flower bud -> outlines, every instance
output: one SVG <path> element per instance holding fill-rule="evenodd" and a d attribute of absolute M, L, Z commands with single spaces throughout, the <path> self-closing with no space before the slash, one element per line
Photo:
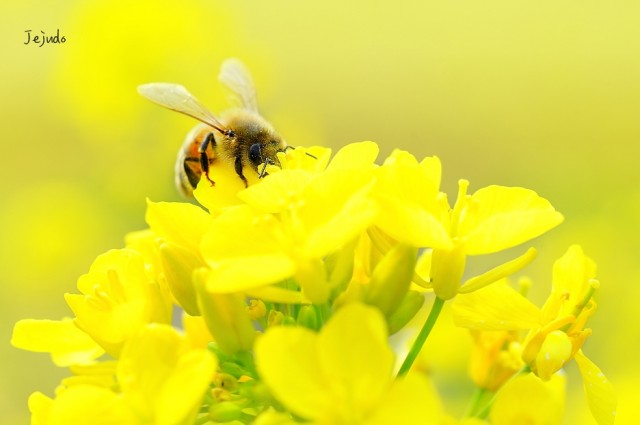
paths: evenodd
<path fill-rule="evenodd" d="M 175 299 L 185 311 L 189 315 L 196 316 L 200 314 L 197 303 L 197 298 L 192 279 L 192 274 L 195 269 L 204 265 L 197 256 L 190 251 L 178 245 L 170 243 L 161 243 L 159 250 L 161 263 L 167 283 Z"/>
<path fill-rule="evenodd" d="M 387 318 L 387 321 L 389 329 L 389 335 L 393 334 L 401 329 L 411 320 L 424 304 L 425 299 L 422 293 L 415 291 L 407 291 L 399 306 L 392 315 Z"/>
<path fill-rule="evenodd" d="M 341 249 L 327 256 L 324 262 L 327 270 L 328 280 L 328 284 L 331 289 L 342 288 L 348 284 L 353 274 L 354 264 L 354 243 L 347 244 Z"/>
<path fill-rule="evenodd" d="M 546 381 L 550 379 L 552 375 L 556 372 L 571 358 L 572 352 L 572 344 L 569 336 L 565 333 L 558 330 L 549 333 L 544 340 L 536 357 L 536 373 L 542 380 Z"/>
<path fill-rule="evenodd" d="M 193 275 L 194 285 L 197 293 L 198 307 L 214 339 L 222 351 L 230 355 L 251 349 L 255 336 L 255 330 L 247 312 L 243 295 L 236 293 L 211 293 L 206 291 L 205 286 L 207 270 L 203 268 L 195 271 Z"/>
<path fill-rule="evenodd" d="M 211 405 L 209 409 L 209 419 L 216 423 L 224 423 L 234 421 L 238 419 L 242 416 L 242 407 L 235 403 L 228 401 L 216 403 Z"/>
<path fill-rule="evenodd" d="M 259 299 L 251 299 L 247 308 L 248 313 L 251 320 L 258 320 L 266 317 L 267 311 L 265 303 Z"/>
<path fill-rule="evenodd" d="M 414 274 L 414 270 L 417 259 L 417 248 L 400 243 L 393 247 L 377 265 L 373 272 L 367 289 L 366 302 L 370 305 L 377 306 L 386 317 L 390 317 L 396 310 L 401 303 L 407 292 Z"/>
<path fill-rule="evenodd" d="M 280 311 L 276 310 L 270 310 L 268 315 L 267 322 L 267 327 L 277 326 L 282 325 L 288 326 L 289 325 L 296 325 L 296 321 L 292 316 L 286 315 Z"/>
<path fill-rule="evenodd" d="M 440 299 L 445 300 L 453 298 L 458 292 L 465 267 L 466 258 L 461 246 L 457 246 L 451 250 L 434 249 L 432 253 L 431 274 L 431 283 L 435 293 Z"/>
<path fill-rule="evenodd" d="M 300 307 L 300 309 L 297 318 L 297 323 L 300 325 L 313 330 L 319 330 L 320 326 L 316 309 L 311 305 L 304 305 Z"/>
<path fill-rule="evenodd" d="M 275 310 L 270 310 L 268 316 L 267 323 L 267 327 L 277 326 L 283 324 L 284 319 L 284 315 L 282 312 Z"/>

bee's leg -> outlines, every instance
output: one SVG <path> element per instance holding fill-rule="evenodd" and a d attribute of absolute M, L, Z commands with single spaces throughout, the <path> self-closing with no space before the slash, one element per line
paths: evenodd
<path fill-rule="evenodd" d="M 205 138 L 201 144 L 198 150 L 200 156 L 199 157 L 200 165 L 205 176 L 212 186 L 216 183 L 210 178 L 209 174 L 209 170 L 210 160 L 206 152 L 210 143 L 213 148 L 215 148 L 216 144 L 213 133 L 209 133 Z"/>
<path fill-rule="evenodd" d="M 237 174 L 243 181 L 245 185 L 245 188 L 248 187 L 248 182 L 246 178 L 243 174 L 243 170 L 242 157 L 240 156 L 236 156 L 235 162 L 234 164 L 235 170 Z"/>
<path fill-rule="evenodd" d="M 199 157 L 185 157 L 183 164 L 183 169 L 190 186 L 195 189 L 200 180 L 201 174 L 201 168 L 196 167 L 200 162 Z"/>

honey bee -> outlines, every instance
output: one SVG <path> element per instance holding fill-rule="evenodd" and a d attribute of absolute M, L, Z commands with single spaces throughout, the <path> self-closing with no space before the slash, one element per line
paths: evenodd
<path fill-rule="evenodd" d="M 277 156 L 277 152 L 284 152 L 289 148 L 284 140 L 258 112 L 255 90 L 251 76 L 243 63 L 236 59 L 227 59 L 222 64 L 218 80 L 228 88 L 232 98 L 239 107 L 226 111 L 218 118 L 205 107 L 181 85 L 169 83 L 150 83 L 139 86 L 138 91 L 142 96 L 164 107 L 192 117 L 201 122 L 190 131 L 179 150 L 175 170 L 175 179 L 178 190 L 186 197 L 191 197 L 203 173 L 212 186 L 216 184 L 209 176 L 210 165 L 215 161 L 232 164 L 238 176 L 248 188 L 248 181 L 244 174 L 246 165 L 256 172 L 260 178 L 266 175 L 265 169 L 268 164 L 280 165 Z"/>

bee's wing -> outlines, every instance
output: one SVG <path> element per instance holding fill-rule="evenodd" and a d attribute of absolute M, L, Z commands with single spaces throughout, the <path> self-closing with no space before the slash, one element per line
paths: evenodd
<path fill-rule="evenodd" d="M 181 85 L 170 83 L 149 83 L 138 86 L 138 93 L 149 100 L 164 107 L 184 114 L 192 117 L 222 132 L 224 127 L 210 111 L 206 108 L 190 93 Z"/>
<path fill-rule="evenodd" d="M 252 78 L 248 70 L 240 60 L 233 58 L 226 60 L 222 63 L 220 73 L 218 77 L 220 82 L 228 89 L 230 99 L 232 103 L 243 108 L 253 112 L 258 112 L 255 88 L 253 82 Z"/>

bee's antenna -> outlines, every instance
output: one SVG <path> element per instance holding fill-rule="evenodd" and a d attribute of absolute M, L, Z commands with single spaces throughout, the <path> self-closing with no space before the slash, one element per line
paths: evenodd
<path fill-rule="evenodd" d="M 295 147 L 288 145 L 287 145 L 280 151 L 286 153 L 286 152 L 288 149 L 295 150 Z M 318 158 L 315 156 L 307 152 L 305 152 L 305 156 L 306 155 L 312 158 L 317 160 Z"/>

